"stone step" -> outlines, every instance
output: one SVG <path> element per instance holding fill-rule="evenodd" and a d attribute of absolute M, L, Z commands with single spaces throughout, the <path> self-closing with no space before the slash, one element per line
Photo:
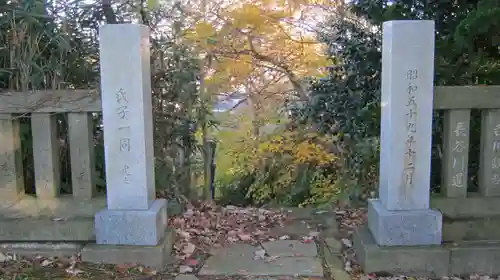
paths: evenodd
<path fill-rule="evenodd" d="M 296 240 L 280 240 L 263 243 L 261 246 L 254 246 L 247 244 L 235 244 L 224 248 L 220 248 L 211 252 L 212 256 L 209 257 L 199 272 L 199 276 L 234 276 L 257 277 L 277 277 L 284 276 L 297 277 L 301 276 L 308 277 L 323 277 L 322 263 L 320 259 L 317 255 L 315 243 L 302 243 Z M 266 260 L 255 258 L 256 252 L 265 248 L 270 258 Z"/>
<path fill-rule="evenodd" d="M 26 241 L 39 242 L 48 241 L 52 242 L 63 241 L 91 241 L 95 240 L 94 226 L 94 217 L 96 213 L 106 207 L 106 199 L 104 196 L 95 198 L 87 201 L 74 199 L 70 194 L 53 199 L 47 199 L 43 200 L 30 196 L 26 196 L 20 200 L 13 202 L 0 202 L 0 241 Z"/>
<path fill-rule="evenodd" d="M 453 275 L 468 275 L 476 273 L 482 275 L 495 275 L 500 274 L 500 267 L 497 262 L 500 258 L 500 241 L 475 241 L 450 243 L 446 243 L 440 246 L 378 246 L 375 242 L 370 232 L 367 227 L 362 227 L 357 229 L 354 235 L 353 242 L 357 258 L 365 273 L 380 273 L 397 275 L 402 274 L 407 276 L 424 277 L 443 277 Z"/>
<path fill-rule="evenodd" d="M 443 228 L 442 235 L 443 241 L 450 242 L 471 241 L 500 240 L 500 218 L 500 214 L 495 216 L 490 216 L 481 218 L 477 217 L 467 218 L 455 218 L 443 217 Z"/>

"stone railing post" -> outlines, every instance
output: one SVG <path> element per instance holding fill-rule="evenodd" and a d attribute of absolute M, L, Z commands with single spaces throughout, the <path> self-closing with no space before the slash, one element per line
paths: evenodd
<path fill-rule="evenodd" d="M 111 24 L 100 27 L 100 63 L 104 134 L 107 193 L 107 209 L 95 214 L 96 244 L 136 245 L 157 245 L 165 235 L 167 223 L 166 200 L 162 199 L 155 200 L 153 138 L 152 106 L 149 30 L 145 26 L 133 24 Z"/>
<path fill-rule="evenodd" d="M 383 246 L 440 244 L 442 233 L 442 217 L 440 212 L 429 209 L 430 183 L 431 142 L 433 107 L 434 47 L 434 21 L 387 21 L 383 25 L 382 69 L 382 109 L 379 199 L 369 201 L 368 226 L 377 244 Z"/>

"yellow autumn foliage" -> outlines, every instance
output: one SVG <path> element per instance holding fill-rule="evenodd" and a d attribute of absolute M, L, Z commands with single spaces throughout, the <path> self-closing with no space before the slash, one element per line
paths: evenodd
<path fill-rule="evenodd" d="M 323 53 L 324 47 L 314 38 L 315 34 L 310 34 L 303 25 L 311 23 L 299 18 L 306 12 L 310 12 L 310 5 L 317 5 L 319 1 L 301 0 L 241 0 L 222 6 L 215 16 L 203 16 L 204 20 L 198 22 L 190 29 L 186 31 L 185 39 L 192 44 L 201 52 L 214 57 L 210 73 L 205 78 L 205 82 L 214 85 L 220 85 L 220 90 L 225 91 L 236 88 L 247 81 L 248 77 L 255 75 L 282 73 L 289 79 L 297 79 L 307 76 L 321 76 L 325 74 L 325 70 L 329 63 Z M 333 1 L 326 2 L 321 5 L 335 5 Z"/>

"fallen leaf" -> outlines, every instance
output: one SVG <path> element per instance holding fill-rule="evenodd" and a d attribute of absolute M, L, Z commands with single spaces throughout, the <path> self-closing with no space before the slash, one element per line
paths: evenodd
<path fill-rule="evenodd" d="M 254 252 L 254 260 L 260 260 L 258 259 L 262 260 L 265 259 L 266 251 L 263 249 L 259 250 L 258 250 Z"/>
<path fill-rule="evenodd" d="M 179 265 L 179 273 L 184 274 L 189 273 L 193 271 L 193 268 L 189 266 L 185 265 L 181 265 L 180 267 Z"/>
<path fill-rule="evenodd" d="M 238 234 L 238 238 L 242 241 L 247 241 L 251 240 L 251 235 L 249 234 Z"/>
<path fill-rule="evenodd" d="M 189 243 L 185 245 L 182 252 L 187 255 L 190 256 L 195 250 L 196 246 L 194 244 L 190 243 Z"/>
<path fill-rule="evenodd" d="M 352 243 L 349 239 L 343 238 L 341 240 L 344 245 L 348 248 L 351 248 L 352 247 Z"/>
<path fill-rule="evenodd" d="M 42 267 L 46 267 L 54 263 L 53 262 L 53 261 L 46 259 L 42 261 L 41 264 Z"/>
<path fill-rule="evenodd" d="M 66 273 L 73 275 L 71 276 L 76 276 L 81 273 L 83 273 L 83 271 L 79 269 L 72 267 L 66 269 Z"/>

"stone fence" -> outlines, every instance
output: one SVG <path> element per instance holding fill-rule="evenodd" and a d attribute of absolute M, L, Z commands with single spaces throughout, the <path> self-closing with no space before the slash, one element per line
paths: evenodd
<path fill-rule="evenodd" d="M 437 277 L 475 273 L 494 275 L 500 273 L 500 268 L 497 263 L 500 256 L 500 175 L 500 86 L 470 86 L 434 87 L 434 42 L 435 30 L 433 21 L 396 20 L 383 23 L 380 173 L 379 184 L 379 198 L 370 200 L 368 204 L 368 227 L 362 227 L 355 232 L 354 243 L 358 257 L 365 271 L 369 273 L 382 271 L 417 276 Z M 444 124 L 441 148 L 441 194 L 431 195 L 430 184 L 433 114 L 437 110 L 444 111 Z M 480 110 L 482 114 L 478 180 L 478 192 L 468 192 L 468 185 L 475 174 L 469 174 L 469 147 L 471 110 Z"/>
<path fill-rule="evenodd" d="M 172 245 L 172 232 L 167 229 L 167 202 L 163 199 L 155 199 L 152 108 L 151 97 L 149 30 L 145 26 L 130 24 L 103 25 L 100 29 L 100 57 L 101 89 L 0 93 L 0 135 L 2 142 L 0 156 L 0 241 L 21 242 L 73 242 L 78 245 L 74 249 L 81 252 L 83 260 L 113 263 L 138 263 L 160 267 L 166 262 Z M 31 113 L 31 122 L 36 196 L 25 195 L 18 114 Z M 72 187 L 72 195 L 61 195 L 61 162 L 59 156 L 60 141 L 57 134 L 57 121 L 54 113 L 64 113 L 68 115 L 68 123 Z M 93 121 L 92 113 L 101 112 L 103 117 L 106 177 L 106 194 L 97 195 L 94 148 Z M 0 251 L 8 249 L 10 245 L 1 245 Z"/>

